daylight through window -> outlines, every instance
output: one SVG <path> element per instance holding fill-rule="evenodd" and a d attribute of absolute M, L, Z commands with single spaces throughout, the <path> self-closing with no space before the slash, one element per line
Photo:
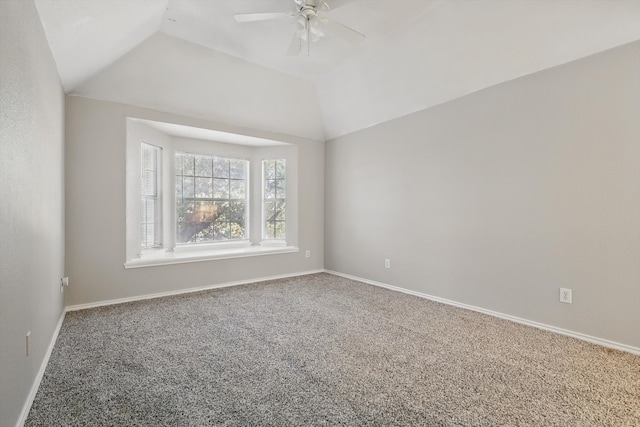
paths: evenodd
<path fill-rule="evenodd" d="M 264 220 L 263 225 L 263 239 L 285 240 L 286 236 L 286 162 L 283 158 L 278 160 L 263 160 L 263 216 Z"/>
<path fill-rule="evenodd" d="M 246 221 L 247 213 L 248 183 L 247 179 L 249 162 L 245 160 L 179 152 L 175 153 L 176 218 L 176 244 L 215 242 L 219 241 L 248 239 Z"/>

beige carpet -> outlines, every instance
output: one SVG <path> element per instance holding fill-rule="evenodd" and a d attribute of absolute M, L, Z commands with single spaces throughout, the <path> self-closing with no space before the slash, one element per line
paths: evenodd
<path fill-rule="evenodd" d="M 640 358 L 548 332 L 326 274 L 319 274 L 68 313 L 27 421 L 26 426 L 285 426 L 318 425 L 378 426 L 640 426 Z"/>

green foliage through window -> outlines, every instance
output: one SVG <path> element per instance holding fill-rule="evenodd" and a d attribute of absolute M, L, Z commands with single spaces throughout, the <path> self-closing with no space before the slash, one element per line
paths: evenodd
<path fill-rule="evenodd" d="M 263 239 L 285 240 L 286 236 L 286 162 L 283 158 L 278 160 L 263 160 L 263 216 L 264 220 L 263 227 Z"/>
<path fill-rule="evenodd" d="M 246 239 L 246 217 L 248 193 L 247 174 L 249 161 L 245 160 L 177 152 L 175 156 L 176 218 L 176 244 L 209 242 Z"/>

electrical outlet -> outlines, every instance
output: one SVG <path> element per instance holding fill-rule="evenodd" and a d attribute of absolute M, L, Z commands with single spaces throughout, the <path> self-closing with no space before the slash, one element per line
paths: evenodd
<path fill-rule="evenodd" d="M 29 347 L 29 342 L 31 331 L 28 331 L 26 335 L 25 346 L 26 344 L 25 355 L 27 358 L 29 355 L 30 348 Z"/>
<path fill-rule="evenodd" d="M 305 254 L 306 258 L 310 258 L 311 254 L 310 250 L 306 250 Z"/>
<path fill-rule="evenodd" d="M 570 304 L 572 303 L 572 290 L 570 289 L 564 288 L 560 288 L 560 302 Z"/>
<path fill-rule="evenodd" d="M 61 293 L 64 291 L 64 287 L 68 287 L 69 285 L 69 278 L 67 277 L 65 277 L 61 279 L 60 284 L 60 291 Z"/>
<path fill-rule="evenodd" d="M 385 264 L 384 262 L 385 268 L 390 269 L 391 267 L 390 263 L 390 259 L 385 259 Z"/>

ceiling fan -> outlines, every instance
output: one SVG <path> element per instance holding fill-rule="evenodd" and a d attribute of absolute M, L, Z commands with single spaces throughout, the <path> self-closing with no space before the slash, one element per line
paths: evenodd
<path fill-rule="evenodd" d="M 330 10 L 330 0 L 293 0 L 295 4 L 296 10 L 291 12 L 275 12 L 238 14 L 234 15 L 235 20 L 241 23 L 274 20 L 287 17 L 295 20 L 295 29 L 287 54 L 293 56 L 298 55 L 302 49 L 303 43 L 306 44 L 308 56 L 310 51 L 310 44 L 322 38 L 325 30 L 334 34 L 348 42 L 356 44 L 364 40 L 365 35 L 348 26 L 319 15 L 319 13 Z"/>

